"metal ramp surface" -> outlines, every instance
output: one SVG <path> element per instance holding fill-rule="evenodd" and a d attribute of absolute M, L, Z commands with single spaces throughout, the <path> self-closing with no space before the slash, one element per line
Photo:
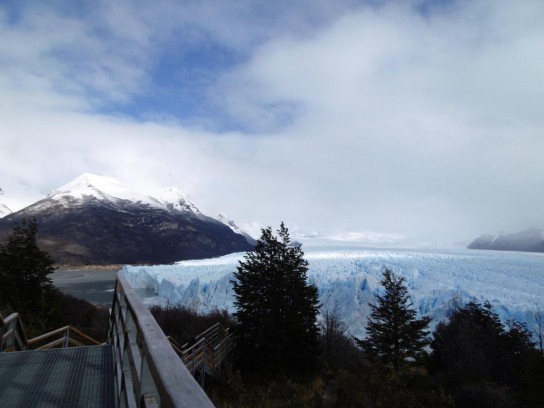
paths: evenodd
<path fill-rule="evenodd" d="M 42 408 L 50 407 L 59 408 L 115 408 L 114 376 L 112 346 L 108 345 L 82 347 L 0 353 L 0 403 L 1 407 Z"/>

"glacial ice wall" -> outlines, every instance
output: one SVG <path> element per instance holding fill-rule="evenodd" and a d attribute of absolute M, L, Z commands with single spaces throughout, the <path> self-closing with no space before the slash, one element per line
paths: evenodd
<path fill-rule="evenodd" d="M 333 248 L 316 250 L 311 248 L 305 251 L 305 257 L 309 263 L 308 280 L 317 286 L 323 308 L 334 309 L 342 319 L 352 335 L 363 336 L 370 309 L 369 303 L 375 303 L 375 294 L 383 290 L 379 284 L 383 268 L 388 267 L 405 277 L 415 308 L 422 314 L 429 314 L 433 319 L 433 325 L 444 319 L 453 299 L 464 302 L 470 299 L 489 300 L 504 323 L 512 318 L 526 323 L 531 330 L 535 328 L 535 314 L 538 309 L 544 311 L 544 254 L 455 250 L 374 250 Z M 179 304 L 204 312 L 216 308 L 234 311 L 234 299 L 231 281 L 239 261 L 244 258 L 243 252 L 218 258 L 180 262 L 173 265 L 141 266 L 125 266 L 122 271 L 134 287 L 152 293 L 154 297 L 147 299 L 147 303 Z"/>

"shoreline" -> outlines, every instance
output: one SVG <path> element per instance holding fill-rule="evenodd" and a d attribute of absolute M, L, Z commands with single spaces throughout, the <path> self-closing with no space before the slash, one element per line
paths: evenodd
<path fill-rule="evenodd" d="M 125 264 L 98 265 L 67 265 L 61 264 L 63 265 L 55 265 L 56 269 L 55 271 L 108 271 L 119 270 L 123 268 Z"/>

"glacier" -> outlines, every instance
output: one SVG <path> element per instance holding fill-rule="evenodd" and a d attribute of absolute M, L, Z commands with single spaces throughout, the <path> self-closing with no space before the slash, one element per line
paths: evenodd
<path fill-rule="evenodd" d="M 379 284 L 384 266 L 405 277 L 414 307 L 420 315 L 427 314 L 433 318 L 432 327 L 445 318 L 454 301 L 465 303 L 470 300 L 488 301 L 504 323 L 512 319 L 525 323 L 530 330 L 535 331 L 537 313 L 544 312 L 544 254 L 470 250 L 462 249 L 411 248 L 399 249 L 365 248 L 345 245 L 306 245 L 302 247 L 309 264 L 308 281 L 317 286 L 322 310 L 334 311 L 343 321 L 349 334 L 360 337 L 365 335 L 365 328 L 370 311 L 370 304 L 376 304 L 376 293 L 382 293 L 383 289 Z M 198 312 L 206 312 L 216 308 L 234 312 L 234 296 L 231 280 L 240 260 L 244 259 L 244 253 L 236 253 L 217 258 L 185 261 L 170 265 L 140 266 L 125 266 L 121 271 L 144 299 L 147 304 L 182 305 Z"/>

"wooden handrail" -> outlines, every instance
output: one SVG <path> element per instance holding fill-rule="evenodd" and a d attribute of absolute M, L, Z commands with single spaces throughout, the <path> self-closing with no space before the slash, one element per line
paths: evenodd
<path fill-rule="evenodd" d="M 0 351 L 18 351 L 25 350 L 27 346 L 27 336 L 18 313 L 13 313 L 4 319 L 0 314 Z"/>
<path fill-rule="evenodd" d="M 173 348 L 174 350 L 178 355 L 182 353 L 182 347 L 175 339 L 170 336 L 167 336 L 167 339 Z"/>
<path fill-rule="evenodd" d="M 72 326 L 68 325 L 28 340 L 27 344 L 30 349 L 49 349 L 61 344 L 68 348 L 71 345 L 77 346 L 96 345 L 100 345 L 101 343 Z M 45 340 L 56 336 L 62 334 L 61 338 L 52 342 L 36 347 L 34 346 Z M 74 338 L 74 334 L 84 340 L 82 342 Z"/>
<path fill-rule="evenodd" d="M 206 330 L 200 334 L 195 337 L 197 339 L 208 337 L 211 337 L 207 335 L 210 333 L 216 333 L 218 330 L 225 331 L 220 323 L 218 323 L 220 322 L 216 323 Z"/>
<path fill-rule="evenodd" d="M 19 351 L 33 349 L 47 349 L 59 346 L 65 347 L 74 346 L 99 345 L 101 343 L 72 326 L 66 326 L 38 336 L 29 340 L 19 315 L 18 313 L 13 313 L 4 319 L 0 314 L 0 351 Z M 44 340 L 48 340 L 59 335 L 63 336 L 59 339 L 54 340 L 40 346 L 37 345 Z M 74 338 L 74 334 L 78 339 Z"/>
<path fill-rule="evenodd" d="M 69 326 L 66 326 L 52 331 L 33 338 L 28 341 L 29 344 L 33 344 L 38 342 L 42 340 L 53 336 L 60 333 L 64 332 Z"/>
<path fill-rule="evenodd" d="M 217 373 L 220 369 L 222 363 L 234 346 L 234 339 L 232 334 L 228 329 L 224 329 L 220 323 L 216 323 L 205 331 L 194 338 L 195 342 L 191 344 L 188 342 L 181 346 L 173 339 L 169 338 L 172 347 L 183 361 L 187 368 L 193 375 L 200 374 L 200 380 L 202 386 L 206 374 L 213 373 Z"/>
<path fill-rule="evenodd" d="M 178 407 L 213 408 L 213 404 L 185 367 L 180 361 L 166 337 L 147 308 L 122 274 L 118 274 L 113 300 L 108 341 L 114 347 L 116 380 L 118 391 L 118 397 L 117 406 L 122 407 L 146 407 L 150 406 L 171 407 Z"/>

